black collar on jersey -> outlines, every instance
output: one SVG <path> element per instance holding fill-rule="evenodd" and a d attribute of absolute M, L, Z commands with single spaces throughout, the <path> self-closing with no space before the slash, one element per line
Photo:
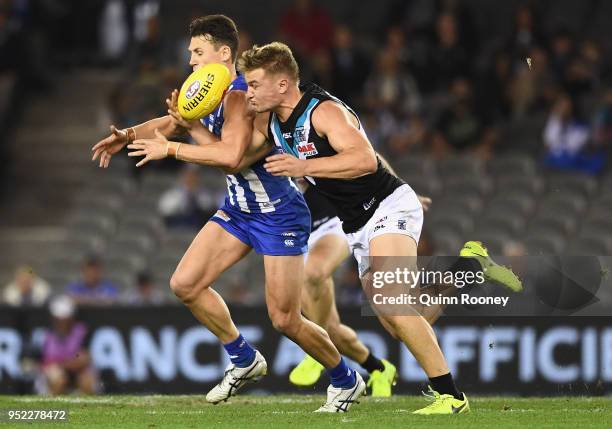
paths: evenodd
<path fill-rule="evenodd" d="M 313 83 L 307 83 L 305 84 L 300 84 L 299 89 L 302 94 L 301 98 L 293 109 L 289 117 L 285 122 L 281 121 L 279 117 L 275 114 L 277 120 L 279 124 L 282 128 L 286 128 L 291 129 L 295 128 L 296 122 L 303 112 L 312 98 L 312 93 L 319 87 Z"/>

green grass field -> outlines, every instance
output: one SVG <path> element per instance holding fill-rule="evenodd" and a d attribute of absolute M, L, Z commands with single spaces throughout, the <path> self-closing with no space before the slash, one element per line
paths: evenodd
<path fill-rule="evenodd" d="M 42 427 L 40 423 L 10 423 L 6 421 L 6 409 L 64 409 L 69 411 L 69 421 L 65 423 L 49 423 L 54 427 L 60 426 L 84 428 L 233 428 L 325 428 L 352 427 L 381 429 L 392 428 L 524 428 L 565 428 L 584 429 L 598 427 L 612 427 L 612 402 L 609 398 L 573 397 L 550 398 L 470 397 L 472 412 L 464 415 L 429 417 L 411 415 L 411 411 L 427 404 L 425 398 L 413 396 L 398 396 L 388 399 L 365 398 L 347 414 L 322 415 L 311 413 L 323 402 L 323 396 L 281 395 L 275 396 L 241 396 L 227 403 L 213 406 L 206 403 L 203 396 L 117 396 L 48 398 L 32 397 L 0 396 L 0 408 L 5 415 L 0 418 L 0 428 Z"/>

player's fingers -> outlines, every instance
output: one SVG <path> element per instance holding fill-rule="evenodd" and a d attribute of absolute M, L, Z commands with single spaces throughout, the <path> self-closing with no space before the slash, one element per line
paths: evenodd
<path fill-rule="evenodd" d="M 285 155 L 283 154 L 275 154 L 277 155 L 272 155 L 268 157 L 265 158 L 266 162 L 271 162 L 278 161 L 284 159 Z"/>
<path fill-rule="evenodd" d="M 131 157 L 142 156 L 146 156 L 147 154 L 148 153 L 144 150 L 140 150 L 142 151 L 136 151 L 128 152 L 128 156 Z"/>
<path fill-rule="evenodd" d="M 136 140 L 126 147 L 136 149 L 145 147 L 148 142 L 148 140 L 146 139 L 138 139 L 140 140 Z"/>
<path fill-rule="evenodd" d="M 148 156 L 146 157 L 136 164 L 136 167 L 140 167 L 146 164 L 150 159 Z"/>
<path fill-rule="evenodd" d="M 264 164 L 264 168 L 270 173 L 276 173 L 284 170 L 285 168 L 282 163 L 276 162 L 271 162 L 273 163 L 268 163 Z"/>
<path fill-rule="evenodd" d="M 278 171 L 270 173 L 274 176 L 290 176 L 290 174 L 285 170 L 281 169 Z"/>
<path fill-rule="evenodd" d="M 92 151 L 98 150 L 99 149 L 110 144 L 114 139 L 112 135 L 102 140 L 97 143 L 92 147 Z"/>
<path fill-rule="evenodd" d="M 104 161 L 104 168 L 108 168 L 112 157 L 110 154 L 106 153 L 106 155 Z"/>
<path fill-rule="evenodd" d="M 102 154 L 104 150 L 100 148 L 94 152 L 92 157 L 92 161 L 94 161 Z"/>

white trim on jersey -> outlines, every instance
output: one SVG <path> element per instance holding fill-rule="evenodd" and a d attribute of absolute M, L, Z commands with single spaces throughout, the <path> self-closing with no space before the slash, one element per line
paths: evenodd
<path fill-rule="evenodd" d="M 258 202 L 261 213 L 265 213 L 274 212 L 275 208 L 273 204 L 270 204 L 270 199 L 262 183 L 256 173 L 251 169 L 247 169 L 242 170 L 240 174 L 246 179 L 251 190 L 254 193 L 257 204 Z"/>
<path fill-rule="evenodd" d="M 235 203 L 232 190 L 231 191 L 231 187 L 233 184 L 232 180 L 229 177 L 233 175 L 226 175 L 227 189 L 230 204 L 234 205 Z"/>
<path fill-rule="evenodd" d="M 231 181 L 235 188 L 236 192 L 236 201 L 241 211 L 245 212 L 250 213 L 250 211 L 245 195 L 245 191 L 243 187 L 239 183 L 237 179 L 234 175 L 228 175 L 227 178 Z"/>

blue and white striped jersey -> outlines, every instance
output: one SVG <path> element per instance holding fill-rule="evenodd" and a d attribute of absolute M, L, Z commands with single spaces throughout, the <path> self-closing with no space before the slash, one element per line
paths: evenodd
<path fill-rule="evenodd" d="M 262 159 L 239 173 L 226 176 L 228 194 L 226 198 L 227 202 L 241 211 L 249 213 L 265 213 L 274 212 L 278 206 L 291 200 L 300 193 L 295 184 L 288 178 L 269 174 L 263 167 L 264 160 Z M 220 136 L 224 121 L 223 110 L 223 102 L 211 113 L 200 120 L 215 135 Z M 242 75 L 238 75 L 228 88 L 227 92 L 238 90 L 247 91 L 247 83 Z M 278 148 L 273 148 L 269 154 L 282 153 Z"/>

